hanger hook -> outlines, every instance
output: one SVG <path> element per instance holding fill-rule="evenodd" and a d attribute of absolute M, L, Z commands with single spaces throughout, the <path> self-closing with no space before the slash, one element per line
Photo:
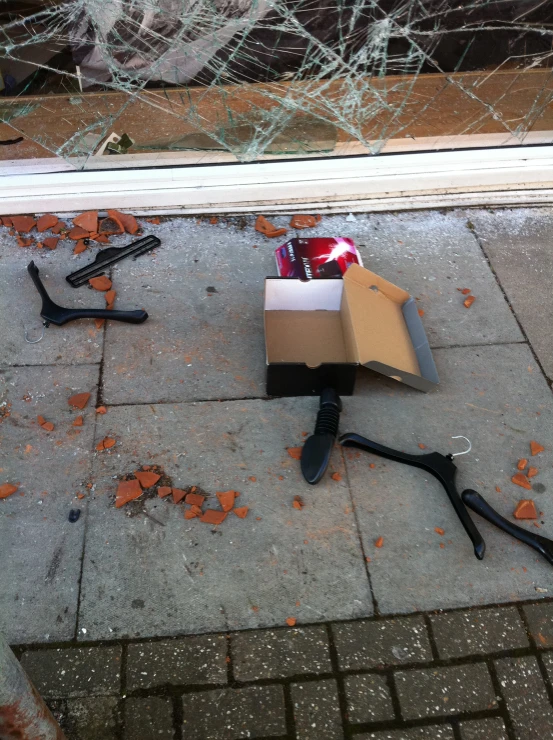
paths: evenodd
<path fill-rule="evenodd" d="M 450 437 L 453 439 L 465 439 L 469 446 L 467 450 L 461 452 L 453 453 L 450 455 L 453 457 L 462 455 L 467 454 L 471 451 L 472 447 L 470 440 L 466 437 L 462 435 L 461 435 Z"/>
<path fill-rule="evenodd" d="M 28 334 L 27 329 L 24 323 L 22 322 L 23 323 L 24 331 L 24 337 L 26 342 L 32 344 L 40 342 L 43 339 L 45 330 L 45 325 L 43 325 L 42 330 L 42 332 L 39 338 L 34 340 L 29 340 L 28 338 Z"/>

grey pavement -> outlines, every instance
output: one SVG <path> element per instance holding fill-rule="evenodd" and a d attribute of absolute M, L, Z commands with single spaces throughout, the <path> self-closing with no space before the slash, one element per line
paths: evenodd
<path fill-rule="evenodd" d="M 63 279 L 92 260 L 94 250 L 72 256 L 73 242 L 60 242 L 56 251 L 19 248 L 5 228 L 0 229 L 0 482 L 19 483 L 18 493 L 0 501 L 0 627 L 14 645 L 92 647 L 95 640 L 123 644 L 126 666 L 132 653 L 124 642 L 264 628 L 247 664 L 231 648 L 195 648 L 217 667 L 198 674 L 198 680 L 179 678 L 184 698 L 170 692 L 170 708 L 160 697 L 187 657 L 170 657 L 164 684 L 135 670 L 133 704 L 111 703 L 105 695 L 49 694 L 78 736 L 97 699 L 98 721 L 120 738 L 131 717 L 165 717 L 159 736 L 187 723 L 190 736 L 208 737 L 227 706 L 230 738 L 241 734 L 253 702 L 267 706 L 265 720 L 250 732 L 310 738 L 314 714 L 320 710 L 321 738 L 341 736 L 343 722 L 355 723 L 358 738 L 451 737 L 452 726 L 441 726 L 442 709 L 432 709 L 439 686 L 451 685 L 451 704 L 461 713 L 454 737 L 517 735 L 550 689 L 541 688 L 550 662 L 531 651 L 553 644 L 548 614 L 539 613 L 553 593 L 551 567 L 538 554 L 472 515 L 487 543 L 486 559 L 478 560 L 440 484 L 423 472 L 352 450 L 334 449 L 329 472 L 320 484 L 310 488 L 286 448 L 298 447 L 312 430 L 319 399 L 266 398 L 262 295 L 264 277 L 275 273 L 273 252 L 282 240 L 269 240 L 253 230 L 254 217 L 207 219 L 165 217 L 159 225 L 143 224 L 163 241 L 159 250 L 136 261 L 123 262 L 112 270 L 117 308 L 146 308 L 151 318 L 141 327 L 110 322 L 98 330 L 91 321 L 48 328 L 41 343 L 25 343 L 39 332 L 37 295 L 25 268 L 32 257 L 53 297 L 64 305 L 103 306 L 103 295 L 87 288 L 73 289 Z M 552 273 L 547 238 L 553 216 L 549 208 L 324 217 L 318 228 L 300 234 L 351 236 L 360 247 L 365 266 L 412 292 L 422 314 L 442 383 L 434 392 L 423 394 L 360 368 L 355 396 L 344 399 L 341 431 L 354 431 L 398 449 L 447 453 L 465 449 L 462 434 L 472 441 L 472 452 L 457 459 L 459 489 L 474 487 L 509 520 L 519 499 L 533 498 L 540 514 L 537 531 L 548 536 L 552 512 L 553 409 L 549 379 L 553 366 L 548 317 L 552 310 L 548 276 Z M 114 500 L 119 478 L 154 464 L 163 469 L 165 485 L 203 490 L 211 507 L 216 491 L 237 490 L 238 505 L 250 507 L 245 520 L 230 514 L 219 528 L 184 518 L 184 505 L 147 493 L 138 501 L 116 510 Z M 486 632 L 473 644 L 470 618 L 424 616 L 422 632 L 432 623 L 433 638 L 388 626 L 380 657 L 368 656 L 354 624 L 381 624 L 382 617 L 533 601 L 523 616 L 514 605 L 498 617 L 485 616 Z M 497 705 L 498 677 L 489 678 L 479 655 L 497 656 L 498 676 L 519 674 L 537 685 L 535 702 L 508 693 Z M 529 441 L 535 439 L 546 447 L 531 463 L 540 470 L 529 492 L 510 483 L 519 458 L 529 458 Z M 319 624 L 320 633 L 284 641 L 270 631 L 296 619 L 298 625 Z M 477 660 L 478 696 L 457 690 L 469 674 L 454 661 Z M 92 392 L 84 412 L 70 410 L 66 399 L 77 391 Z M 200 717 L 193 710 L 195 684 L 203 686 Z M 338 670 L 360 672 L 369 677 L 344 682 Z M 237 677 L 230 687 L 222 677 L 224 659 Z M 97 452 L 96 446 L 106 435 L 116 440 L 115 447 Z M 477 299 L 469 310 L 459 289 L 469 288 Z M 37 414 L 53 422 L 56 430 L 47 433 L 36 421 Z M 309 684 L 315 674 L 322 681 L 319 698 Z M 278 667 L 267 668 L 264 653 L 278 656 Z M 326 630 L 334 636 L 328 652 L 321 642 Z M 67 521 L 70 508 L 82 511 L 78 522 Z M 418 706 L 413 697 L 424 691 L 428 704 Z M 376 681 L 367 672 L 390 666 Z M 291 505 L 296 494 L 306 505 L 299 511 Z M 105 415 L 94 413 L 98 402 L 108 407 Z M 83 427 L 71 424 L 82 413 Z"/>

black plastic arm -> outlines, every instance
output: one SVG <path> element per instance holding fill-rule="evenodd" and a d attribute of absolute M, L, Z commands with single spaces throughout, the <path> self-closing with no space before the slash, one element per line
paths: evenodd
<path fill-rule="evenodd" d="M 385 458 L 424 469 L 438 479 L 443 486 L 461 522 L 473 545 L 475 555 L 479 560 L 483 559 L 485 552 L 485 543 L 467 511 L 455 486 L 455 477 L 457 469 L 451 458 L 436 452 L 420 455 L 414 455 L 398 451 L 375 442 L 354 433 L 349 433 L 341 436 L 339 440 L 340 444 L 361 449 L 375 454 Z"/>
<path fill-rule="evenodd" d="M 537 551 L 553 566 L 553 541 L 547 538 L 524 529 L 501 516 L 498 512 L 494 510 L 482 496 L 477 492 L 471 489 L 466 489 L 461 496 L 463 501 L 468 507 L 493 524 L 504 531 Z"/>
<path fill-rule="evenodd" d="M 45 325 L 52 324 L 60 326 L 77 319 L 90 318 L 96 318 L 107 319 L 137 324 L 143 323 L 148 318 L 148 314 L 144 310 L 124 311 L 117 310 L 78 308 L 73 309 L 62 307 L 52 301 L 39 277 L 39 270 L 32 260 L 27 267 L 28 271 L 42 299 L 42 306 L 40 314 L 45 321 Z"/>

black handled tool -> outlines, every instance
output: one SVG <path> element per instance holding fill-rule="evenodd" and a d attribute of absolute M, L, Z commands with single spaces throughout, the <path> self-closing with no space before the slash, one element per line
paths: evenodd
<path fill-rule="evenodd" d="M 470 489 L 466 489 L 461 495 L 462 500 L 468 507 L 493 524 L 504 531 L 537 551 L 553 566 L 553 541 L 547 538 L 524 529 L 501 516 L 479 493 Z"/>
<path fill-rule="evenodd" d="M 320 398 L 320 407 L 317 417 L 314 433 L 305 441 L 301 456 L 301 471 L 306 481 L 311 484 L 316 484 L 323 476 L 328 466 L 332 450 L 338 431 L 340 413 L 342 409 L 341 399 L 333 388 L 327 388 L 322 391 Z"/>
<path fill-rule="evenodd" d="M 62 307 L 52 301 L 39 277 L 39 270 L 32 260 L 27 269 L 42 299 L 42 306 L 40 314 L 44 321 L 44 326 L 49 326 L 51 323 L 60 326 L 77 319 L 90 318 L 96 318 L 107 319 L 137 324 L 143 323 L 148 317 L 147 311 L 142 310 L 126 311 L 102 309 L 76 308 L 75 309 Z"/>
<path fill-rule="evenodd" d="M 445 456 L 437 452 L 420 455 L 414 455 L 398 451 L 375 442 L 354 433 L 349 433 L 341 436 L 339 440 L 340 444 L 357 448 L 373 453 L 382 457 L 424 469 L 438 479 L 443 486 L 459 518 L 473 545 L 475 555 L 479 560 L 483 559 L 485 551 L 485 542 L 471 519 L 455 486 L 455 477 L 457 469 L 453 461 L 453 455 L 449 454 Z"/>
<path fill-rule="evenodd" d="M 104 274 L 108 267 L 126 258 L 131 256 L 135 258 L 160 246 L 161 242 L 159 238 L 151 235 L 140 239 L 124 247 L 109 247 L 101 250 L 97 253 L 94 261 L 88 265 L 67 276 L 66 279 L 73 287 L 78 287 L 86 283 L 92 277 Z"/>

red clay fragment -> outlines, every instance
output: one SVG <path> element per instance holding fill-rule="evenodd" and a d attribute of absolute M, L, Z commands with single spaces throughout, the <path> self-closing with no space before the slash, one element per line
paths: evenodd
<path fill-rule="evenodd" d="M 12 218 L 8 216 L 5 216 L 1 219 L 3 226 L 12 228 L 11 227 L 13 226 L 12 219 Z"/>
<path fill-rule="evenodd" d="M 244 507 L 239 507 L 232 510 L 236 515 L 237 516 L 242 519 L 246 518 L 247 514 L 248 514 L 249 508 L 248 506 L 242 506 Z"/>
<path fill-rule="evenodd" d="M 290 617 L 285 620 L 287 625 L 291 627 L 293 627 L 296 625 L 297 621 L 297 619 L 292 617 Z"/>
<path fill-rule="evenodd" d="M 14 493 L 18 490 L 18 486 L 9 483 L 5 483 L 0 485 L 0 499 L 6 498 Z"/>
<path fill-rule="evenodd" d="M 476 300 L 475 296 L 470 296 L 468 297 L 467 297 L 463 303 L 463 304 L 467 309 L 470 308 L 475 301 Z"/>
<path fill-rule="evenodd" d="M 146 489 L 151 487 L 157 483 L 161 476 L 157 474 L 150 472 L 137 471 L 134 474 L 139 481 L 142 487 Z"/>
<path fill-rule="evenodd" d="M 421 318 L 422 317 L 425 315 L 425 311 L 422 309 L 418 309 L 418 314 Z"/>
<path fill-rule="evenodd" d="M 19 235 L 17 235 L 16 238 L 17 243 L 19 247 L 28 247 L 32 245 L 33 243 L 33 239 L 31 238 L 26 238 L 22 237 Z"/>
<path fill-rule="evenodd" d="M 322 220 L 320 215 L 315 216 L 311 215 L 298 214 L 293 216 L 290 222 L 290 228 L 301 229 L 316 227 L 315 226 Z"/>
<path fill-rule="evenodd" d="M 79 240 L 76 245 L 73 251 L 74 254 L 79 254 L 83 252 L 87 249 L 87 247 L 84 242 L 84 240 Z"/>
<path fill-rule="evenodd" d="M 384 543 L 384 539 L 381 535 L 380 537 L 378 537 L 374 544 L 375 544 L 375 547 L 380 548 L 382 548 Z"/>
<path fill-rule="evenodd" d="M 192 505 L 190 509 L 197 517 L 201 516 L 203 512 L 202 511 L 201 507 L 194 505 Z"/>
<path fill-rule="evenodd" d="M 270 238 L 281 236 L 287 233 L 287 228 L 277 228 L 261 215 L 257 217 L 255 225 L 255 230 L 261 233 Z"/>
<path fill-rule="evenodd" d="M 518 519 L 537 519 L 538 515 L 533 500 L 520 500 L 513 514 L 514 517 Z"/>
<path fill-rule="evenodd" d="M 189 520 L 198 516 L 192 509 L 186 509 L 184 513 L 184 518 L 188 520 Z"/>
<path fill-rule="evenodd" d="M 114 290 L 107 290 L 107 291 L 104 296 L 105 298 L 106 303 L 108 307 L 113 307 L 116 295 L 116 291 Z"/>
<path fill-rule="evenodd" d="M 51 226 L 51 231 L 55 234 L 60 234 L 61 231 L 66 229 L 67 228 L 65 223 L 61 221 L 58 221 L 52 228 Z"/>
<path fill-rule="evenodd" d="M 116 494 L 116 500 L 115 504 L 116 508 L 119 508 L 138 497 L 142 494 L 142 489 L 138 480 L 135 479 L 127 481 L 121 481 L 118 486 Z"/>
<path fill-rule="evenodd" d="M 57 245 L 59 241 L 59 237 L 48 237 L 43 239 L 43 245 L 48 248 L 52 250 L 56 249 Z"/>
<path fill-rule="evenodd" d="M 27 233 L 31 231 L 36 224 L 35 219 L 30 216 L 12 216 L 11 219 L 12 225 L 16 232 Z"/>
<path fill-rule="evenodd" d="M 84 393 L 79 393 L 72 396 L 68 400 L 68 404 L 73 407 L 81 409 L 85 408 L 90 398 L 91 394 L 86 392 Z"/>
<path fill-rule="evenodd" d="M 75 240 L 75 241 L 90 237 L 90 232 L 86 230 L 79 226 L 77 226 L 71 230 L 68 235 L 69 239 Z"/>
<path fill-rule="evenodd" d="M 220 525 L 225 519 L 227 515 L 227 512 L 220 511 L 212 509 L 207 509 L 200 518 L 202 522 L 214 525 Z"/>
<path fill-rule="evenodd" d="M 107 413 L 107 408 L 104 406 L 100 406 L 96 408 L 95 411 L 98 414 L 103 415 Z"/>
<path fill-rule="evenodd" d="M 185 503 L 188 504 L 197 506 L 201 507 L 205 501 L 205 497 L 201 495 L 192 493 L 188 493 L 185 499 Z"/>
<path fill-rule="evenodd" d="M 104 219 L 100 222 L 99 229 L 100 235 L 104 235 L 121 234 L 125 231 L 122 223 L 117 219 L 110 217 Z"/>
<path fill-rule="evenodd" d="M 102 327 L 105 321 L 105 319 L 94 319 L 94 322 L 97 330 L 100 330 Z"/>
<path fill-rule="evenodd" d="M 99 451 L 112 448 L 116 443 L 116 440 L 112 438 L 107 437 L 102 440 L 96 445 L 96 450 Z"/>
<path fill-rule="evenodd" d="M 530 447 L 531 455 L 534 456 L 544 451 L 545 449 L 542 445 L 537 442 L 533 440 L 530 443 Z"/>
<path fill-rule="evenodd" d="M 84 230 L 88 232 L 97 232 L 98 226 L 98 211 L 89 211 L 81 214 L 74 218 L 73 219 L 73 224 L 78 227 L 80 227 Z"/>
<path fill-rule="evenodd" d="M 90 278 L 88 281 L 91 286 L 96 290 L 102 292 L 109 291 L 112 286 L 112 282 L 107 276 L 103 275 L 102 276 Z"/>
<path fill-rule="evenodd" d="M 300 460 L 301 459 L 302 447 L 290 447 L 292 448 L 287 448 L 287 453 L 288 451 L 289 456 L 296 460 Z"/>
<path fill-rule="evenodd" d="M 52 214 L 45 214 L 39 218 L 36 225 L 39 232 L 43 232 L 50 229 L 55 226 L 58 222 L 58 217 Z"/>
<path fill-rule="evenodd" d="M 73 426 L 78 427 L 83 426 L 83 416 L 77 416 L 72 425 Z"/>
<path fill-rule="evenodd" d="M 54 426 L 52 422 L 47 422 L 43 416 L 39 415 L 37 418 L 37 420 L 40 426 L 44 429 L 49 432 L 54 430 Z"/>
<path fill-rule="evenodd" d="M 437 533 L 442 536 L 445 534 L 445 530 L 444 529 L 439 527 L 435 527 L 434 530 Z"/>
<path fill-rule="evenodd" d="M 525 475 L 521 473 L 517 473 L 511 477 L 511 481 L 515 484 L 529 490 L 533 489 L 530 483 Z"/>
<path fill-rule="evenodd" d="M 150 223 L 154 225 L 159 225 L 160 223 L 161 222 L 159 217 L 157 215 L 156 217 L 148 218 L 145 219 L 145 221 Z"/>
<path fill-rule="evenodd" d="M 169 495 L 172 491 L 171 487 L 166 486 L 162 486 L 157 488 L 158 497 L 163 498 Z"/>
<path fill-rule="evenodd" d="M 176 488 L 172 488 L 172 491 L 173 501 L 176 505 L 178 503 L 187 495 L 185 490 L 180 489 Z"/>
<path fill-rule="evenodd" d="M 517 468 L 519 471 L 523 471 L 527 467 L 528 461 L 529 460 L 522 458 L 524 459 L 520 459 L 517 464 Z"/>
<path fill-rule="evenodd" d="M 233 509 L 235 498 L 235 491 L 232 490 L 224 492 L 216 492 L 217 498 L 224 512 L 227 512 Z"/>
<path fill-rule="evenodd" d="M 464 289 L 459 289 L 463 295 L 467 295 L 470 294 L 471 290 L 472 289 L 466 288 L 462 288 Z"/>
<path fill-rule="evenodd" d="M 342 477 L 340 473 L 338 472 L 336 472 L 331 475 L 331 478 L 336 481 L 341 481 L 342 479 Z"/>
<path fill-rule="evenodd" d="M 103 233 L 93 237 L 93 240 L 99 243 L 109 243 L 109 238 L 107 234 Z"/>
<path fill-rule="evenodd" d="M 292 504 L 294 508 L 298 510 L 302 510 L 304 508 L 305 504 L 301 496 L 297 495 L 295 496 L 294 497 L 293 502 Z"/>
<path fill-rule="evenodd" d="M 127 231 L 127 226 L 133 229 L 132 223 L 128 219 L 133 219 L 136 225 L 136 229 L 134 232 L 130 231 L 127 233 L 135 233 L 138 229 L 138 225 L 135 218 L 129 215 L 124 214 L 119 211 L 115 210 L 107 210 L 108 218 L 112 220 L 116 224 L 121 228 L 121 233 Z"/>
<path fill-rule="evenodd" d="M 529 478 L 532 478 L 536 476 L 538 473 L 539 472 L 537 468 L 533 467 L 529 467 L 527 474 L 528 479 Z"/>

